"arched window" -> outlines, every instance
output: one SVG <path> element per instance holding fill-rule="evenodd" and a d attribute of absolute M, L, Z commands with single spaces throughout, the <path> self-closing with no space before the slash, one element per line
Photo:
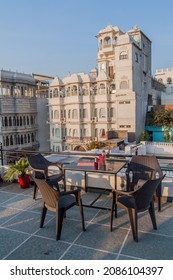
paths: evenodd
<path fill-rule="evenodd" d="M 100 136 L 101 137 L 102 137 L 106 135 L 105 130 L 106 129 L 100 129 L 100 134 L 99 132 Z"/>
<path fill-rule="evenodd" d="M 23 125 L 26 125 L 26 119 L 24 115 L 23 120 Z"/>
<path fill-rule="evenodd" d="M 11 134 L 10 139 L 10 145 L 13 145 L 13 136 Z"/>
<path fill-rule="evenodd" d="M 24 143 L 27 143 L 27 137 L 25 133 L 24 138 Z"/>
<path fill-rule="evenodd" d="M 8 120 L 6 116 L 4 120 L 5 126 L 6 128 L 8 125 Z"/>
<path fill-rule="evenodd" d="M 29 117 L 27 115 L 27 125 L 29 125 Z"/>
<path fill-rule="evenodd" d="M 53 91 L 53 95 L 54 97 L 58 97 L 58 89 L 57 88 Z"/>
<path fill-rule="evenodd" d="M 111 107 L 110 110 L 110 116 L 111 118 L 115 118 L 115 108 Z"/>
<path fill-rule="evenodd" d="M 13 126 L 16 126 L 16 119 L 17 118 L 13 117 Z"/>
<path fill-rule="evenodd" d="M 52 97 L 52 90 L 50 90 L 49 95 L 51 99 Z"/>
<path fill-rule="evenodd" d="M 5 126 L 4 119 L 2 116 L 2 126 Z"/>
<path fill-rule="evenodd" d="M 120 85 L 120 89 L 128 89 L 128 82 L 126 81 L 121 81 Z"/>
<path fill-rule="evenodd" d="M 5 138 L 3 135 L 3 146 L 5 146 L 6 145 Z"/>
<path fill-rule="evenodd" d="M 23 144 L 23 135 L 21 135 L 21 144 Z"/>
<path fill-rule="evenodd" d="M 14 135 L 14 142 L 16 146 L 17 144 L 17 137 L 18 136 Z"/>
<path fill-rule="evenodd" d="M 32 115 L 30 119 L 31 121 L 31 125 L 33 125 L 34 124 L 33 117 Z"/>
<path fill-rule="evenodd" d="M 55 137 L 59 138 L 60 136 L 60 129 L 59 128 L 55 128 Z"/>
<path fill-rule="evenodd" d="M 122 51 L 119 56 L 119 60 L 127 59 L 128 57 L 128 56 L 126 51 Z"/>
<path fill-rule="evenodd" d="M 52 137 L 54 137 L 54 128 L 52 128 Z"/>
<path fill-rule="evenodd" d="M 73 129 L 73 137 L 77 137 L 78 136 L 78 132 L 77 129 Z"/>
<path fill-rule="evenodd" d="M 100 108 L 99 113 L 99 117 L 102 118 L 106 118 L 106 112 L 105 108 Z"/>
<path fill-rule="evenodd" d="M 19 126 L 19 118 L 17 116 L 17 126 Z"/>
<path fill-rule="evenodd" d="M 71 89 L 71 94 L 72 96 L 76 96 L 77 94 L 77 87 L 78 86 L 74 85 L 73 86 Z"/>
<path fill-rule="evenodd" d="M 28 134 L 28 143 L 30 143 L 30 134 Z"/>
<path fill-rule="evenodd" d="M 9 126 L 12 126 L 12 119 L 13 118 L 9 117 Z"/>
<path fill-rule="evenodd" d="M 97 137 L 98 137 L 98 129 L 96 127 L 94 131 L 94 136 Z"/>
<path fill-rule="evenodd" d="M 59 112 L 60 111 L 56 110 L 54 112 L 54 119 L 58 119 L 59 117 Z"/>
<path fill-rule="evenodd" d="M 20 126 L 22 126 L 22 117 L 20 115 Z"/>
<path fill-rule="evenodd" d="M 108 45 L 111 44 L 111 38 L 108 36 L 104 38 L 104 45 Z"/>
<path fill-rule="evenodd" d="M 9 137 L 7 135 L 6 140 L 6 146 L 9 146 Z"/>
<path fill-rule="evenodd" d="M 83 109 L 83 118 L 87 118 L 88 117 L 88 113 L 87 109 Z"/>
<path fill-rule="evenodd" d="M 105 84 L 101 83 L 103 84 L 100 84 L 100 89 L 105 89 Z"/>
<path fill-rule="evenodd" d="M 172 80 L 171 77 L 168 77 L 167 80 L 167 84 L 172 84 Z"/>
<path fill-rule="evenodd" d="M 78 118 L 77 109 L 73 109 L 72 112 L 72 119 L 77 119 Z"/>
<path fill-rule="evenodd" d="M 31 141 L 34 142 L 35 138 L 33 132 L 31 135 Z"/>

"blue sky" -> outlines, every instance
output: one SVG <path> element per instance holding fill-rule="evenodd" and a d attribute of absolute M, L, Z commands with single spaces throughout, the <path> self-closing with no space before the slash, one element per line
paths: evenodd
<path fill-rule="evenodd" d="M 88 72 L 97 65 L 97 40 L 95 37 L 99 31 L 108 25 L 118 26 L 122 31 L 126 32 L 136 25 L 147 35 L 152 42 L 152 72 L 154 73 L 156 68 L 162 68 L 173 67 L 173 0 L 160 1 L 150 0 L 141 1 L 137 0 L 71 0 L 0 0 L 0 69 L 3 69 L 28 73 L 37 73 L 55 76 L 57 75 L 62 78 L 66 76 L 70 73 L 84 72 Z"/>

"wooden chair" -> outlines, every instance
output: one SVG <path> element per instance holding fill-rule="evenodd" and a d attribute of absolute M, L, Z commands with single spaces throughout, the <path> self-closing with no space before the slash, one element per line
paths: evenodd
<path fill-rule="evenodd" d="M 155 179 L 164 175 L 161 169 L 158 161 L 156 157 L 157 156 L 148 156 L 138 155 L 136 156 L 132 156 L 132 158 L 128 165 L 126 172 L 127 186 L 127 191 L 130 191 L 135 189 L 137 185 L 139 179 L 146 180 L 151 179 Z M 156 190 L 156 196 L 158 200 L 158 211 L 161 211 L 161 182 Z"/>
<path fill-rule="evenodd" d="M 39 154 L 30 155 L 28 158 L 28 159 L 30 166 L 34 172 L 35 174 L 35 178 L 42 179 L 47 179 L 59 182 L 62 180 L 63 180 L 64 187 L 65 189 L 64 175 L 63 171 L 61 167 L 58 163 L 51 162 L 44 157 L 41 153 L 37 153 Z M 34 190 L 33 199 L 37 198 L 36 197 L 37 191 L 38 189 L 36 183 L 34 185 Z M 50 168 L 52 167 L 56 167 L 56 171 L 55 168 L 51 174 L 50 169 Z M 55 171 L 57 172 L 55 175 Z"/>
<path fill-rule="evenodd" d="M 113 193 L 113 197 L 111 213 L 111 219 L 110 228 L 112 232 L 113 219 L 113 215 L 115 204 L 117 204 L 124 208 L 128 211 L 133 235 L 133 238 L 137 243 L 138 239 L 138 215 L 137 217 L 138 212 L 142 212 L 147 210 L 148 209 L 151 219 L 152 223 L 154 229 L 157 229 L 154 206 L 154 194 L 157 188 L 161 182 L 165 175 L 157 179 L 144 181 L 143 180 L 139 181 L 139 184 L 137 189 L 133 191 L 129 192 L 125 192 L 117 190 L 116 189 Z"/>
<path fill-rule="evenodd" d="M 33 178 L 41 193 L 42 197 L 42 212 L 40 224 L 40 228 L 42 228 L 44 224 L 45 216 L 46 218 L 47 209 L 56 213 L 56 240 L 60 239 L 64 217 L 67 210 L 76 205 L 79 206 L 82 223 L 82 228 L 84 232 L 85 230 L 84 218 L 82 202 L 80 194 L 80 191 L 77 189 L 70 191 L 65 192 L 67 191 L 60 192 L 57 188 L 57 184 L 55 190 L 54 187 L 54 182 L 52 181 L 47 182 L 46 180 L 42 179 Z"/>

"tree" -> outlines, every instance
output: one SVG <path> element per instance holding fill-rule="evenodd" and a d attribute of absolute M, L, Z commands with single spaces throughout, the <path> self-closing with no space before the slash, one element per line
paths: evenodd
<path fill-rule="evenodd" d="M 163 110 L 165 109 L 160 109 L 162 110 L 158 110 L 154 111 L 154 125 L 157 126 L 163 126 L 167 128 L 168 129 L 172 128 L 173 126 L 173 110 L 169 109 Z"/>
<path fill-rule="evenodd" d="M 173 110 L 171 109 L 165 109 L 167 110 L 162 109 L 160 110 L 158 110 L 154 111 L 154 116 L 153 125 L 156 126 L 163 126 L 164 128 L 164 138 L 166 142 L 169 142 L 171 137 L 170 134 L 171 129 L 172 131 L 173 125 Z"/>
<path fill-rule="evenodd" d="M 149 135 L 148 131 L 144 131 L 141 133 L 140 140 L 141 141 L 150 141 L 150 133 Z"/>
<path fill-rule="evenodd" d="M 87 150 L 98 149 L 105 147 L 105 144 L 103 142 L 93 141 L 91 142 L 86 144 L 86 146 Z"/>

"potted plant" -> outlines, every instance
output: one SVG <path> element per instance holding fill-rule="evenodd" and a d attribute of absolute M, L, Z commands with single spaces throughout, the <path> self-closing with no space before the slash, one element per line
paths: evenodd
<path fill-rule="evenodd" d="M 6 170 L 6 174 L 4 175 L 3 180 L 7 182 L 8 181 L 12 182 L 14 180 L 18 178 L 18 181 L 20 185 L 22 188 L 26 188 L 29 187 L 30 181 L 30 175 L 29 177 L 30 172 L 28 168 L 29 167 L 29 163 L 27 159 L 23 157 L 22 157 L 14 164 L 10 165 L 10 167 Z"/>

